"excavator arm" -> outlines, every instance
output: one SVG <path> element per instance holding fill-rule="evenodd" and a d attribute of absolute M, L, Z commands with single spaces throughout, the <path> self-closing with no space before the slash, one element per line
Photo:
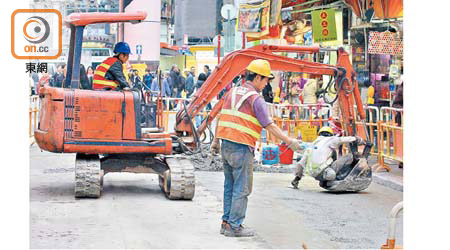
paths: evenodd
<path fill-rule="evenodd" d="M 191 119 L 200 111 L 229 83 L 237 76 L 243 74 L 247 66 L 252 60 L 259 59 L 269 60 L 272 70 L 277 71 L 299 72 L 320 75 L 329 75 L 335 78 L 335 87 L 338 92 L 338 99 L 341 112 L 343 119 L 341 122 L 345 130 L 348 135 L 355 135 L 355 117 L 353 109 L 355 99 L 358 108 L 358 112 L 361 119 L 365 119 L 365 113 L 363 109 L 355 74 L 350 62 L 348 53 L 342 48 L 338 50 L 338 61 L 336 66 L 291 58 L 274 53 L 280 52 L 307 53 L 318 53 L 321 49 L 318 47 L 294 46 L 259 45 L 254 47 L 233 52 L 227 55 L 215 69 L 199 90 L 195 93 L 191 101 L 187 107 L 183 108 L 177 113 L 175 129 L 176 133 L 180 135 L 184 133 L 193 135 Z M 197 130 L 198 134 L 202 134 L 208 123 L 212 122 L 221 109 L 223 102 L 223 97 L 214 107 L 209 116 Z"/>

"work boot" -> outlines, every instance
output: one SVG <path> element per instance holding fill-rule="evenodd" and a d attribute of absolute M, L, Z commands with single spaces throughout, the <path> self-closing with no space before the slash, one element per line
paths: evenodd
<path fill-rule="evenodd" d="M 238 228 L 237 229 L 233 229 L 230 224 L 227 224 L 225 228 L 225 230 L 224 235 L 228 237 L 250 237 L 254 236 L 254 232 L 248 229 L 243 227 L 242 225 Z"/>
<path fill-rule="evenodd" d="M 222 221 L 221 225 L 220 234 L 224 234 L 226 228 L 227 222 L 228 221 Z"/>
<path fill-rule="evenodd" d="M 298 189 L 298 185 L 301 178 L 298 176 L 297 175 L 291 183 L 294 189 Z"/>

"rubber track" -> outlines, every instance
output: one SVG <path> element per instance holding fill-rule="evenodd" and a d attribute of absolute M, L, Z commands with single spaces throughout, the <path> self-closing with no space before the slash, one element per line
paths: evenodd
<path fill-rule="evenodd" d="M 100 197 L 102 189 L 102 182 L 103 176 L 98 156 L 94 157 L 93 156 L 87 157 L 81 154 L 77 154 L 75 165 L 75 198 L 86 198 L 88 197 L 92 198 L 96 198 Z"/>
<path fill-rule="evenodd" d="M 194 168 L 190 160 L 181 158 L 167 158 L 166 161 L 170 169 L 170 177 L 171 181 L 170 190 L 169 194 L 165 193 L 169 199 L 178 199 L 189 200 L 193 199 L 195 192 L 195 181 Z"/>

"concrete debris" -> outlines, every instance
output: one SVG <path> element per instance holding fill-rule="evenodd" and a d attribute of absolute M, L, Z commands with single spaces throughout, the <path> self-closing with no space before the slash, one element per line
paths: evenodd
<path fill-rule="evenodd" d="M 202 145 L 202 153 L 198 153 L 191 155 L 184 154 L 184 156 L 191 160 L 194 166 L 195 170 L 206 171 L 223 171 L 223 162 L 220 155 L 213 156 L 209 149 L 209 145 Z M 289 165 L 282 165 L 284 164 L 276 165 L 265 165 L 259 164 L 261 163 L 254 159 L 254 171 L 258 172 L 273 173 L 294 173 L 296 168 L 295 164 Z"/>

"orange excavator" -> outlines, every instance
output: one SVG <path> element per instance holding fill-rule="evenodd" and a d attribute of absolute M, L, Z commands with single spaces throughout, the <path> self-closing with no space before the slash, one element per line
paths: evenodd
<path fill-rule="evenodd" d="M 247 65 L 254 59 L 265 59 L 269 61 L 273 70 L 309 73 L 319 75 L 331 75 L 333 80 L 328 83 L 327 88 L 334 85 L 338 92 L 331 102 L 338 100 L 342 118 L 340 122 L 348 135 L 355 135 L 356 131 L 355 125 L 356 117 L 352 106 L 356 103 L 360 120 L 365 120 L 365 113 L 362 106 L 355 74 L 350 63 L 348 54 L 342 49 L 337 50 L 338 62 L 336 66 L 295 59 L 279 55 L 273 52 L 315 53 L 322 51 L 319 47 L 279 46 L 261 45 L 233 52 L 227 55 L 193 97 L 190 103 L 183 103 L 176 117 L 175 132 L 171 133 L 163 130 L 163 98 L 159 95 L 155 103 L 150 103 L 139 90 L 108 91 L 80 89 L 80 65 L 83 31 L 86 25 L 98 23 L 128 22 L 135 23 L 143 21 L 147 16 L 143 11 L 131 13 L 74 13 L 65 18 L 65 25 L 70 28 L 71 34 L 65 86 L 70 88 L 56 88 L 48 86 L 41 88 L 40 93 L 41 106 L 38 128 L 35 132 L 35 139 L 41 149 L 58 153 L 76 153 L 75 168 L 75 197 L 100 197 L 102 189 L 104 174 L 115 172 L 153 173 L 158 175 L 160 188 L 169 199 L 182 199 L 189 200 L 194 197 L 195 189 L 194 167 L 186 155 L 200 150 L 200 137 L 220 110 L 223 100 L 219 101 L 197 130 L 191 120 L 229 83 L 237 76 L 243 74 Z M 360 165 L 358 175 L 371 176 L 370 168 Z M 147 122 L 153 112 L 147 112 L 149 107 L 157 107 L 153 117 L 154 123 Z M 353 145 L 351 151 L 357 153 L 357 146 Z"/>

